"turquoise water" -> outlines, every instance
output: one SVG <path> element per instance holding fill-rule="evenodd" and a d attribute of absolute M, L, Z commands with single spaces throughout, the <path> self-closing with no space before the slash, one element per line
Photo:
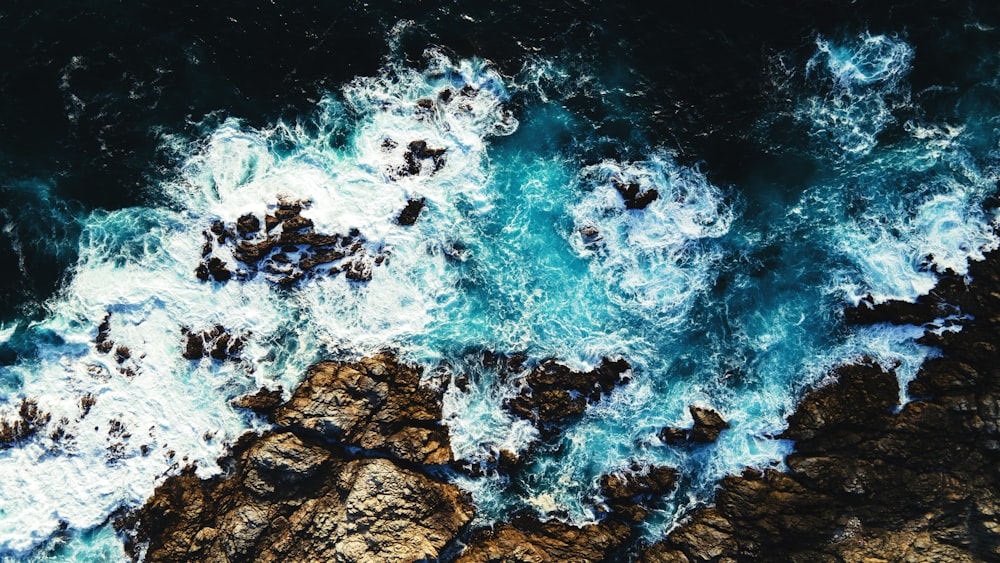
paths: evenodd
<path fill-rule="evenodd" d="M 947 121 L 924 118 L 907 79 L 920 57 L 902 36 L 867 35 L 817 39 L 809 58 L 786 57 L 773 113 L 757 125 L 794 180 L 779 184 L 761 162 L 742 185 L 716 185 L 707 166 L 643 141 L 641 132 L 622 137 L 604 130 L 602 117 L 574 114 L 566 106 L 580 91 L 605 91 L 606 115 L 630 115 L 620 76 L 579 76 L 562 60 L 533 60 L 514 76 L 503 76 L 487 62 L 428 49 L 421 67 L 390 57 L 379 75 L 358 78 L 329 93 L 309 116 L 254 128 L 234 118 L 203 122 L 199 136 L 163 135 L 174 164 L 165 181 L 148 186 L 156 205 L 93 212 L 80 218 L 79 257 L 40 321 L 0 327 L 0 341 L 21 351 L 20 360 L 0 368 L 6 411 L 28 396 L 72 437 L 55 440 L 46 432 L 0 453 L 0 553 L 13 560 L 117 560 L 121 542 L 106 524 L 114 510 L 139 506 L 164 477 L 193 462 L 202 476 L 219 473 L 215 461 L 242 432 L 267 425 L 229 406 L 230 399 L 264 385 L 293 388 L 309 364 L 320 358 L 356 358 L 386 347 L 431 372 L 471 375 L 467 391 L 451 386 L 445 396 L 445 417 L 457 458 L 472 465 L 499 449 L 539 451 L 531 466 L 515 477 L 453 477 L 474 495 L 481 523 L 491 523 L 518 508 L 580 524 L 599 518 L 598 477 L 637 461 L 675 466 L 683 485 L 646 524 L 651 537 L 663 532 L 692 505 L 709 501 L 717 480 L 746 466 L 779 466 L 792 444 L 774 438 L 805 389 L 820 382 L 832 367 L 868 355 L 909 379 L 932 350 L 916 344 L 917 327 L 844 327 L 840 311 L 861 299 L 912 299 L 934 286 L 936 268 L 966 272 L 965 261 L 998 244 L 992 229 L 998 217 L 982 205 L 996 188 L 997 132 L 983 117 L 996 84 L 950 94 L 958 108 Z M 309 277 L 290 289 L 280 288 L 259 274 L 244 281 L 202 283 L 193 275 L 211 221 L 233 222 L 246 212 L 261 216 L 280 199 L 309 202 L 303 212 L 323 234 L 360 230 L 369 251 L 390 254 L 365 284 L 339 277 Z M 552 357 L 582 370 L 608 356 L 628 359 L 633 379 L 587 412 L 555 445 L 542 445 L 531 426 L 504 413 L 501 402 L 517 393 L 518 376 L 506 383 L 478 360 L 482 350 L 526 353 L 532 362 Z M 715 408 L 733 425 L 715 444 L 670 448 L 656 438 L 662 426 L 689 425 L 691 403 Z M 247 339 L 237 362 L 185 361 L 181 327 L 206 330 L 218 323 Z M 407 144 L 417 139 L 446 150 L 444 167 L 399 177 Z M 613 184 L 619 180 L 658 190 L 659 197 L 644 209 L 628 210 Z M 94 349 L 98 326 L 109 312 L 110 339 L 132 351 L 124 364 Z M 393 221 L 408 199 L 427 201 L 417 224 L 404 228 Z M 88 412 L 79 402 L 86 394 L 97 399 Z"/>

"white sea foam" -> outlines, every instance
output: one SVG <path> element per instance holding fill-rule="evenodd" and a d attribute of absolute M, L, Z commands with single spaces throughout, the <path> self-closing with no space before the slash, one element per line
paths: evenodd
<path fill-rule="evenodd" d="M 425 71 L 390 66 L 381 76 L 353 81 L 340 96 L 324 99 L 312 125 L 283 123 L 256 131 L 230 119 L 211 132 L 205 142 L 192 145 L 168 138 L 183 161 L 176 179 L 160 187 L 179 211 L 143 207 L 94 213 L 86 219 L 79 259 L 65 288 L 51 301 L 49 317 L 32 329 L 45 338 L 36 357 L 2 369 L 25 383 L 8 398 L 7 414 L 12 416 L 20 397 L 32 397 L 51 420 L 44 433 L 0 453 L 0 552 L 22 556 L 62 526 L 81 530 L 101 523 L 116 507 L 141 504 L 161 476 L 192 463 L 203 478 L 218 471 L 215 461 L 240 434 L 263 423 L 229 406 L 229 399 L 263 385 L 291 387 L 323 350 L 364 354 L 421 331 L 450 297 L 454 281 L 438 248 L 449 233 L 459 228 L 465 214 L 487 211 L 485 137 L 510 134 L 518 124 L 503 106 L 507 96 L 497 73 L 480 61 L 453 61 L 438 51 L 429 51 Z M 391 255 L 366 286 L 335 278 L 312 278 L 291 292 L 278 289 L 260 275 L 242 283 L 200 283 L 194 275 L 205 230 L 215 219 L 231 223 L 246 212 L 262 217 L 279 199 L 309 201 L 302 215 L 312 219 L 318 232 L 345 233 L 353 228 Z M 182 326 L 199 332 L 217 325 L 247 339 L 238 362 L 184 360 Z M 446 149 L 444 167 L 432 175 L 430 159 L 424 159 L 417 174 L 401 175 L 410 142 L 425 141 L 429 147 Z M 410 198 L 425 197 L 426 206 L 418 224 L 407 229 L 394 220 Z M 108 312 L 113 350 L 105 355 L 94 347 L 97 326 Z M 345 146 L 330 145 L 335 132 L 351 130 Z M 49 435 L 57 426 L 68 434 L 58 441 Z M 85 395 L 96 399 L 89 411 L 80 404 Z M 126 347 L 129 357 L 118 361 L 115 354 Z"/>
<path fill-rule="evenodd" d="M 877 144 L 877 135 L 887 126 L 895 121 L 894 111 L 909 102 L 909 88 L 904 79 L 909 72 L 914 50 L 901 38 L 882 35 L 865 34 L 846 44 L 839 44 L 822 37 L 816 38 L 817 52 L 806 66 L 807 74 L 817 79 L 823 92 L 806 99 L 799 111 L 799 117 L 811 123 L 815 134 L 829 137 L 846 154 L 865 154 Z"/>
<path fill-rule="evenodd" d="M 655 311 L 666 324 L 682 321 L 685 309 L 692 303 L 694 294 L 703 289 L 720 254 L 716 249 L 702 243 L 726 235 L 733 219 L 733 210 L 724 203 L 724 194 L 696 170 L 677 166 L 668 155 L 655 154 L 647 161 L 632 163 L 603 162 L 583 169 L 580 181 L 588 192 L 570 211 L 574 221 L 575 231 L 569 234 L 569 240 L 579 254 L 590 258 L 593 271 L 615 289 L 608 293 L 612 299 L 625 308 L 636 308 L 645 313 Z M 639 184 L 641 193 L 654 188 L 660 195 L 644 209 L 628 210 L 621 195 L 615 187 L 615 182 Z M 591 235 L 586 229 L 597 229 Z"/>

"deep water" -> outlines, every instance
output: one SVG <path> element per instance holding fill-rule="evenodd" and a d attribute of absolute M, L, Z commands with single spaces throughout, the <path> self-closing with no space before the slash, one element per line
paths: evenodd
<path fill-rule="evenodd" d="M 932 288 L 939 271 L 965 273 L 967 261 L 996 246 L 1000 89 L 1000 10 L 988 3 L 740 2 L 654 9 L 581 2 L 471 9 L 458 3 L 354 3 L 306 8 L 218 2 L 198 8 L 153 4 L 11 2 L 0 9 L 0 123 L 0 411 L 11 420 L 25 397 L 51 418 L 37 434 L 0 449 L 0 558 L 13 561 L 116 561 L 125 557 L 110 519 L 144 501 L 163 477 L 193 463 L 202 477 L 220 472 L 215 461 L 238 436 L 267 424 L 228 402 L 263 385 L 293 388 L 309 364 L 321 358 L 352 359 L 387 347 L 439 379 L 468 375 L 467 391 L 451 385 L 445 396 L 445 417 L 457 458 L 474 465 L 502 449 L 539 451 L 534 463 L 513 478 L 452 476 L 476 499 L 479 523 L 490 524 L 519 509 L 580 524 L 600 518 L 599 476 L 635 462 L 675 466 L 682 485 L 644 525 L 649 539 L 658 537 L 695 504 L 709 502 L 718 479 L 745 466 L 780 466 L 792 444 L 775 438 L 799 397 L 837 365 L 869 355 L 907 380 L 934 350 L 915 343 L 921 327 L 845 327 L 841 310 L 862 300 L 912 299 Z M 321 233 L 361 233 L 367 252 L 388 254 L 367 282 L 317 275 L 283 288 L 263 273 L 222 283 L 195 277 L 207 228 L 293 200 L 307 202 L 303 213 Z M 518 386 L 481 362 L 483 351 L 526 354 L 530 364 L 551 357 L 582 370 L 610 355 L 632 363 L 632 381 L 592 408 L 555 444 L 539 446 L 536 431 L 500 408 Z M 733 425 L 713 445 L 668 447 L 656 435 L 663 426 L 690 425 L 689 404 L 714 407 Z M 217 324 L 246 339 L 237 361 L 186 360 L 182 330 L 209 330 Z M 438 171 L 427 158 L 414 175 L 401 174 L 412 141 L 447 150 Z M 633 182 L 660 195 L 644 209 L 627 209 L 615 182 Z M 415 225 L 400 226 L 395 217 L 415 197 L 426 203 Z M 109 354 L 94 345 L 103 337 L 115 343 Z"/>

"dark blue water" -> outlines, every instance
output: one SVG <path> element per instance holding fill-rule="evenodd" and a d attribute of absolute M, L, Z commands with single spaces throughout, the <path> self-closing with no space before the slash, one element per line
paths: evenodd
<path fill-rule="evenodd" d="M 995 246 L 1000 51 L 999 10 L 976 3 L 714 3 L 653 9 L 570 2 L 547 6 L 361 5 L 296 8 L 261 5 L 9 5 L 0 10 L 2 46 L 0 208 L 0 399 L 8 416 L 26 396 L 52 417 L 45 430 L 0 452 L 0 551 L 11 560 L 120 560 L 120 541 L 105 521 L 114 511 L 140 505 L 163 476 L 193 462 L 204 477 L 219 471 L 213 461 L 243 432 L 266 424 L 228 406 L 229 399 L 265 384 L 291 388 L 315 359 L 356 357 L 388 346 L 431 372 L 469 375 L 469 389 L 450 388 L 444 409 L 457 457 L 473 465 L 501 449 L 538 451 L 535 462 L 515 477 L 454 477 L 474 495 L 484 525 L 521 508 L 580 524 L 600 517 L 599 476 L 637 462 L 675 466 L 683 484 L 646 523 L 647 537 L 656 538 L 690 507 L 708 501 L 718 479 L 745 466 L 779 466 L 791 444 L 773 439 L 801 394 L 837 364 L 870 355 L 907 379 L 934 350 L 915 344 L 918 327 L 845 328 L 840 311 L 859 300 L 911 299 L 933 287 L 938 270 L 964 273 L 966 261 Z M 304 213 L 320 232 L 361 231 L 369 254 L 389 253 L 365 284 L 334 277 L 307 279 L 288 291 L 259 276 L 227 283 L 203 283 L 194 275 L 207 227 L 249 213 L 261 216 L 280 199 L 309 201 Z M 541 445 L 535 431 L 500 408 L 518 385 L 481 365 L 477 351 L 524 352 L 534 362 L 551 356 L 583 370 L 612 355 L 629 359 L 634 380 L 591 409 L 555 445 Z M 238 363 L 183 360 L 181 328 L 220 325 L 248 339 Z M 662 426 L 688 425 L 690 403 L 714 407 L 733 424 L 716 443 L 698 448 L 667 447 L 656 436 Z M 447 150 L 444 167 L 400 178 L 406 144 L 416 139 Z M 132 352 L 122 363 L 93 348 L 99 325 L 108 312 L 110 339 Z M 615 182 L 633 182 L 660 195 L 642 210 L 627 207 Z M 427 205 L 412 228 L 395 224 L 398 211 L 417 196 Z"/>

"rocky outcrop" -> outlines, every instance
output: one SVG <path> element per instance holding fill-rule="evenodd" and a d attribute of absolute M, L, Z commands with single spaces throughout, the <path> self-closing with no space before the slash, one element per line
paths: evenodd
<path fill-rule="evenodd" d="M 701 444 L 714 442 L 723 430 L 730 428 L 730 426 L 719 413 L 712 409 L 692 405 L 688 408 L 694 422 L 691 429 L 672 427 L 665 427 L 659 433 L 660 440 L 667 445 L 680 445 L 686 443 L 694 443 Z"/>
<path fill-rule="evenodd" d="M 605 497 L 607 506 L 610 511 L 608 518 L 635 524 L 641 522 L 653 509 L 658 508 L 661 500 L 676 488 L 679 474 L 675 468 L 664 466 L 642 467 L 636 463 L 626 470 L 612 473 L 603 476 L 600 481 L 601 494 Z"/>
<path fill-rule="evenodd" d="M 28 439 L 44 429 L 51 419 L 51 415 L 39 409 L 35 399 L 23 398 L 20 404 L 16 415 L 10 419 L 5 416 L 0 416 L 0 449 L 5 449 L 17 443 Z"/>
<path fill-rule="evenodd" d="M 651 203 L 659 198 L 659 192 L 653 188 L 642 190 L 640 184 L 633 182 L 626 182 L 616 178 L 611 179 L 612 184 L 621 196 L 625 203 L 626 209 L 644 209 Z"/>
<path fill-rule="evenodd" d="M 941 349 L 942 356 L 927 360 L 907 390 L 914 399 L 899 409 L 896 375 L 868 361 L 837 369 L 829 384 L 810 393 L 799 405 L 782 437 L 795 440 L 795 452 L 787 457 L 788 471 L 749 471 L 723 480 L 714 507 L 698 510 L 661 542 L 646 549 L 639 561 L 1000 561 L 1000 415 L 1000 355 L 997 343 L 1000 323 L 1000 252 L 991 252 L 984 261 L 970 264 L 969 283 L 946 274 L 930 297 L 909 308 L 894 302 L 848 315 L 850 321 L 930 322 L 943 312 L 960 313 L 961 332 L 928 330 L 920 341 Z"/>
<path fill-rule="evenodd" d="M 242 396 L 235 399 L 231 402 L 232 406 L 250 410 L 264 416 L 273 421 L 274 412 L 282 405 L 283 388 L 279 386 L 274 390 L 264 387 L 252 394 Z"/>
<path fill-rule="evenodd" d="M 422 463 L 443 463 L 451 459 L 446 434 L 441 439 L 439 397 L 420 385 L 418 370 L 400 364 L 388 353 L 351 364 L 328 362 L 315 365 L 290 399 L 273 412 L 278 428 L 261 436 L 247 434 L 233 449 L 231 456 L 222 462 L 228 469 L 226 476 L 201 481 L 190 471 L 166 480 L 133 519 L 121 524 L 135 535 L 129 547 L 133 559 L 145 550 L 146 562 L 204 561 L 221 562 L 391 561 L 406 562 L 435 558 L 471 521 L 474 511 L 470 498 L 458 488 L 428 473 Z M 269 405 L 280 390 L 260 393 L 239 400 L 244 406 Z M 349 443 L 367 449 L 361 453 L 342 447 Z"/>
<path fill-rule="evenodd" d="M 402 460 L 425 464 L 444 464 L 453 460 L 447 430 L 440 424 L 441 414 L 440 393 L 420 384 L 420 370 L 400 364 L 388 353 L 351 364 L 324 362 L 311 367 L 305 379 L 287 402 L 275 412 L 277 426 L 301 432 L 306 432 L 366 449 L 380 451 Z"/>
<path fill-rule="evenodd" d="M 194 331 L 187 327 L 181 327 L 181 333 L 184 339 L 182 356 L 186 359 L 194 361 L 209 358 L 219 361 L 238 361 L 249 333 L 235 336 L 222 325 L 215 325 L 214 327 L 201 331 Z"/>
<path fill-rule="evenodd" d="M 410 226 L 416 223 L 425 205 L 425 198 L 409 199 L 407 203 L 396 219 L 396 223 L 402 226 Z"/>
<path fill-rule="evenodd" d="M 585 526 L 580 528 L 555 521 L 542 523 L 532 518 L 515 518 L 513 522 L 501 524 L 492 529 L 483 529 L 474 534 L 466 548 L 457 559 L 455 563 L 544 563 L 561 561 L 586 562 L 606 561 L 630 537 L 630 529 L 622 523 L 609 522 Z"/>
<path fill-rule="evenodd" d="M 597 368 L 587 372 L 578 372 L 554 360 L 544 360 L 524 378 L 520 394 L 503 405 L 513 415 L 532 422 L 544 439 L 551 439 L 558 435 L 566 425 L 580 417 L 588 405 L 597 402 L 617 386 L 629 381 L 631 366 L 623 359 L 614 360 L 605 357 Z"/>
<path fill-rule="evenodd" d="M 190 473 L 168 479 L 139 513 L 138 538 L 149 540 L 145 561 L 241 561 L 272 562 L 343 561 L 364 562 L 373 560 L 407 562 L 436 557 L 447 542 L 468 523 L 474 512 L 469 500 L 458 488 L 383 458 L 349 460 L 320 444 L 287 432 L 275 432 L 242 444 L 234 458 L 235 471 L 227 478 L 202 481 Z M 131 545 L 133 556 L 138 555 L 138 544 Z"/>
<path fill-rule="evenodd" d="M 260 272 L 271 282 L 281 286 L 289 286 L 308 276 L 335 276 L 341 274 L 354 282 L 365 282 L 371 279 L 373 268 L 382 264 L 389 255 L 371 243 L 355 229 L 345 234 L 324 234 L 315 232 L 313 221 L 301 215 L 308 202 L 284 201 L 279 203 L 265 215 L 262 230 L 260 219 L 252 214 L 242 215 L 235 224 L 216 221 L 204 232 L 205 240 L 202 251 L 202 259 L 194 272 L 201 281 L 227 282 L 232 279 L 243 280 L 253 277 Z"/>

